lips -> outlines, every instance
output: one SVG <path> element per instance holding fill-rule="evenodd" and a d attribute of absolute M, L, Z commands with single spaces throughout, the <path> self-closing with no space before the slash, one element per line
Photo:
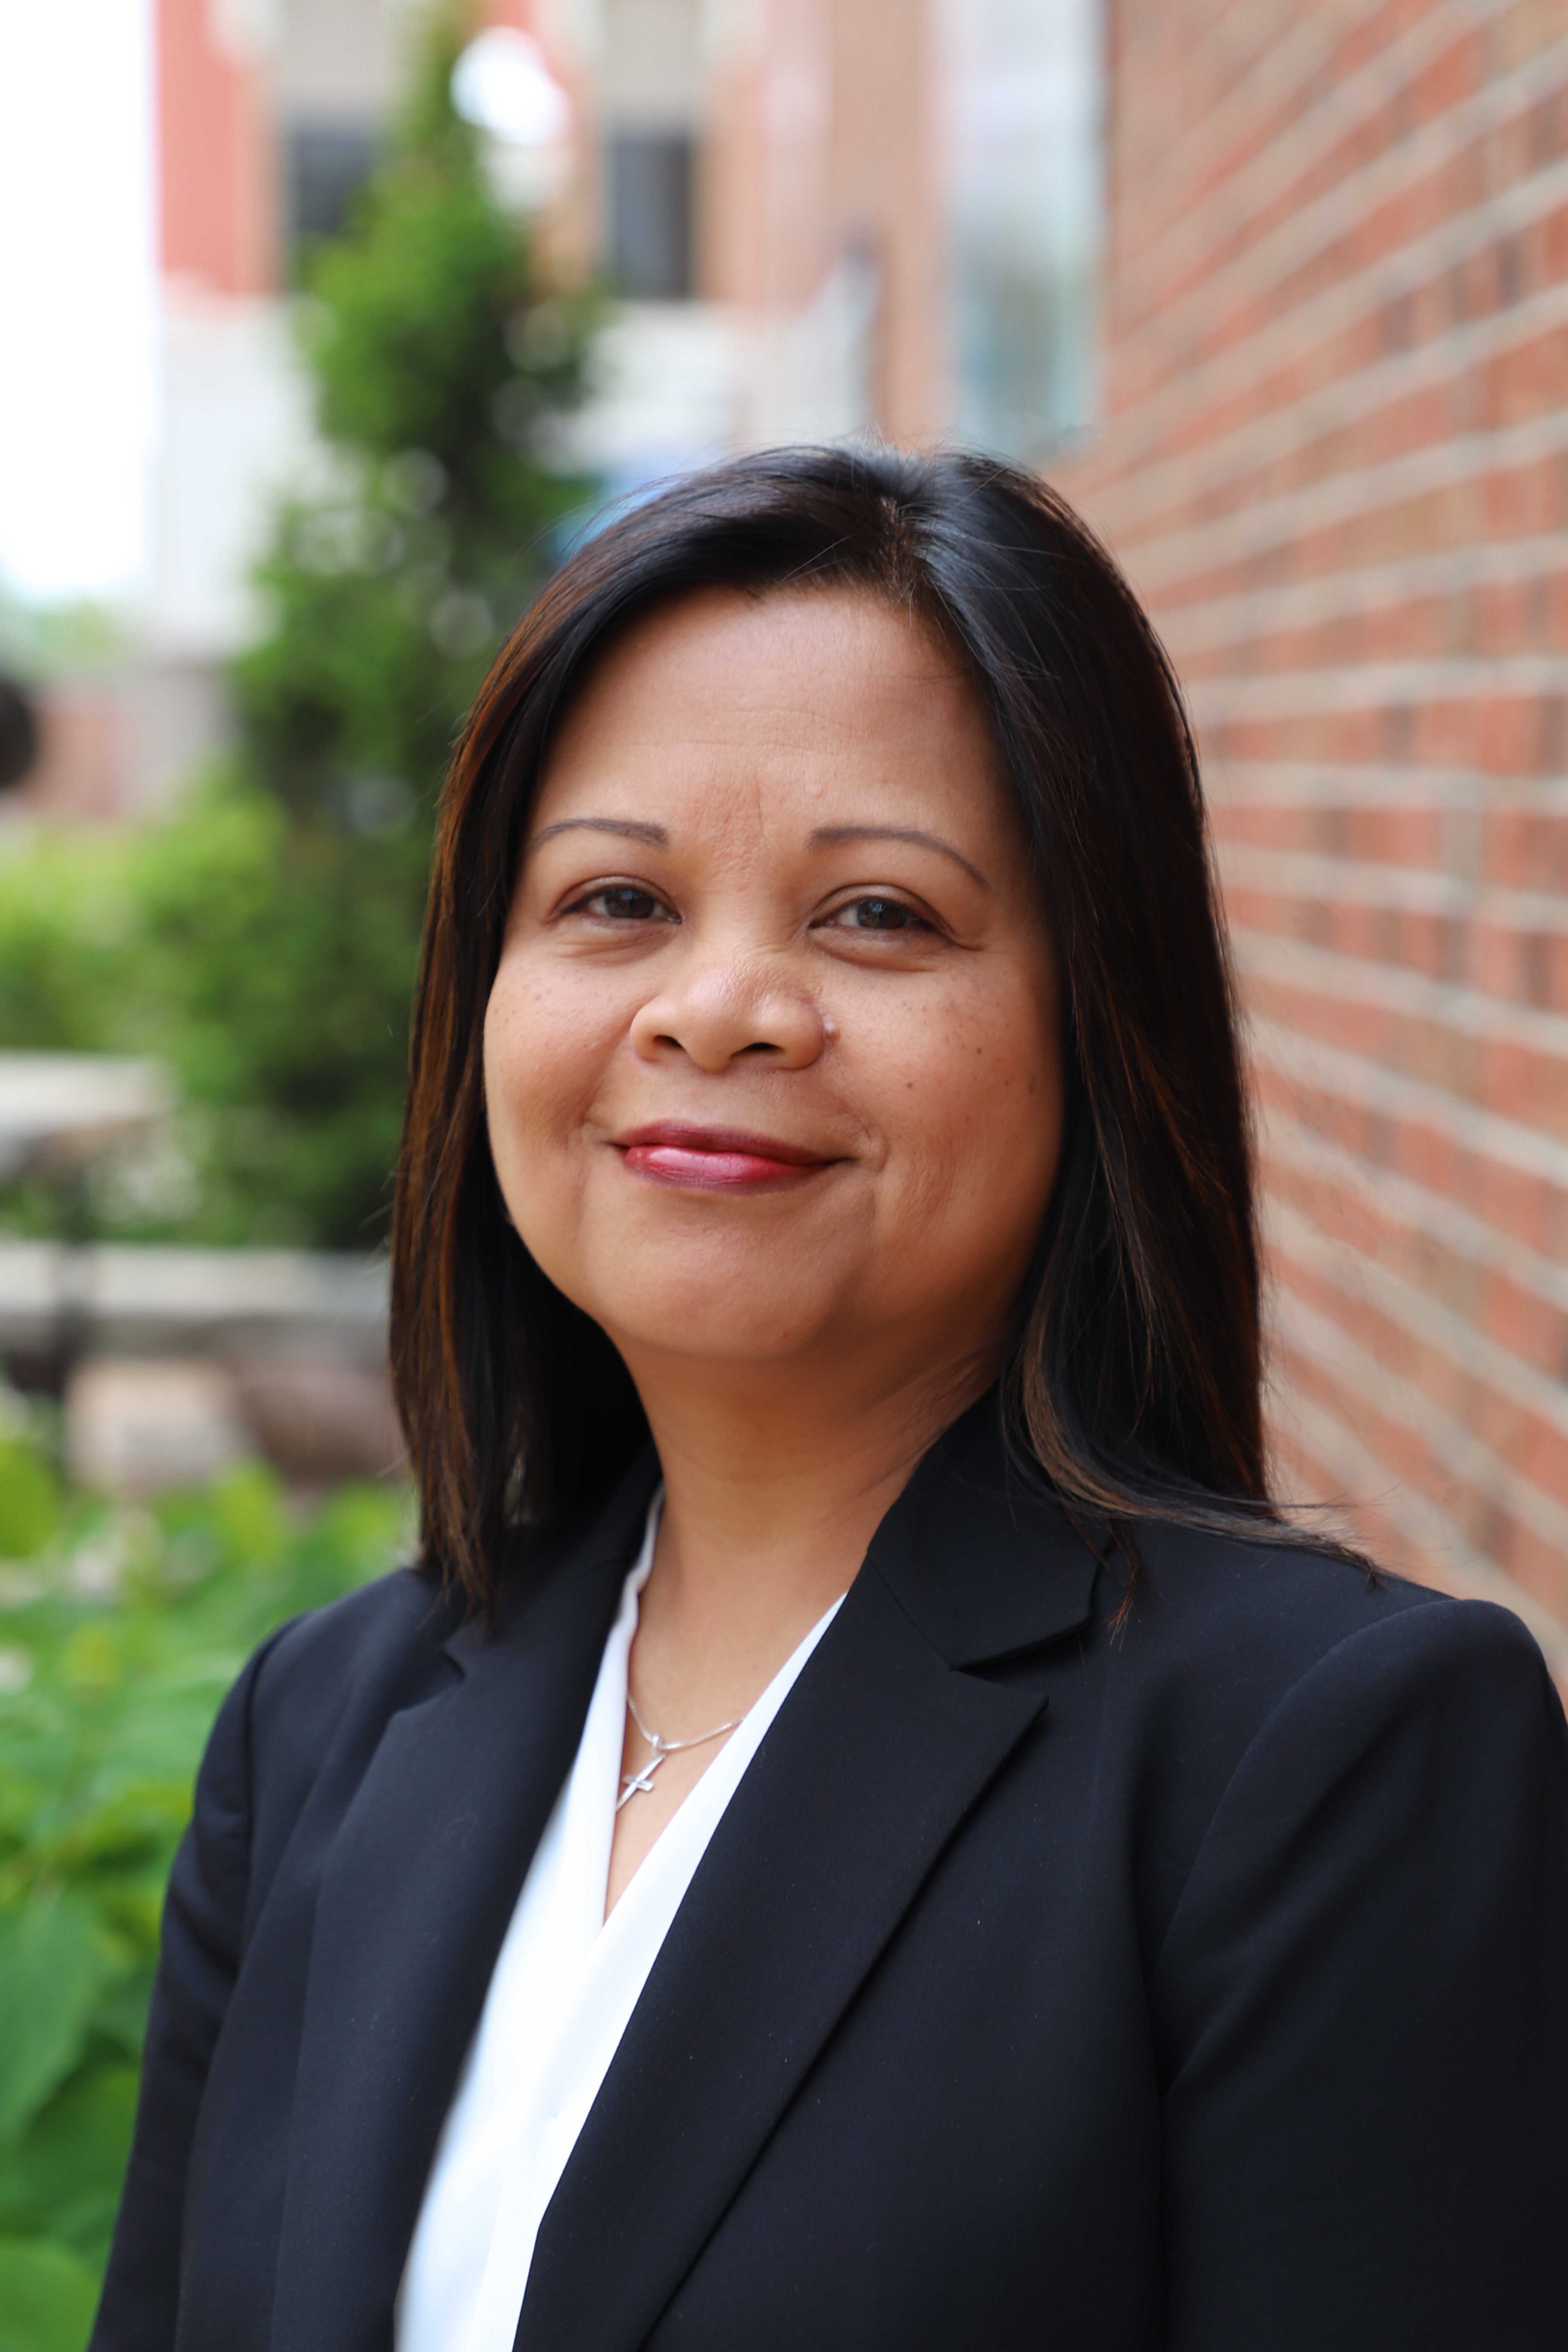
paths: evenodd
<path fill-rule="evenodd" d="M 679 1123 L 663 1123 L 638 1129 L 616 1140 L 628 1171 L 646 1181 L 684 1191 L 737 1192 L 793 1188 L 807 1181 L 834 1161 L 784 1140 L 729 1129 L 705 1129 Z"/>

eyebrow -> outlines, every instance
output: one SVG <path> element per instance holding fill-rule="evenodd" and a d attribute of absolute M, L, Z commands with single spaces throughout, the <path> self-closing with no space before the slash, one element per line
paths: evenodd
<path fill-rule="evenodd" d="M 983 888 L 991 888 L 986 877 L 952 845 L 923 829 L 869 824 L 853 824 L 815 829 L 809 840 L 812 848 L 825 848 L 862 840 L 892 840 L 931 848 L 953 861 Z M 641 820 L 584 817 L 556 821 L 532 836 L 527 846 L 530 851 L 558 835 L 575 830 L 584 830 L 632 839 L 654 847 L 668 847 L 669 836 L 665 827 Z"/>
<path fill-rule="evenodd" d="M 648 845 L 661 848 L 668 845 L 668 835 L 665 827 L 637 820 L 584 817 L 558 821 L 543 828 L 531 837 L 526 847 L 531 850 L 557 835 L 572 830 L 586 830 L 633 839 Z"/>
<path fill-rule="evenodd" d="M 859 840 L 892 840 L 929 847 L 950 858 L 984 889 L 991 887 L 984 874 L 949 843 L 923 829 L 869 824 L 860 824 L 819 828 L 811 835 L 811 847 L 827 847 Z"/>

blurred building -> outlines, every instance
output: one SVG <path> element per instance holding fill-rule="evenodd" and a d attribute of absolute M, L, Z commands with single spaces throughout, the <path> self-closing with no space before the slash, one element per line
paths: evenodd
<path fill-rule="evenodd" d="M 563 170 L 529 179 L 525 154 L 496 152 L 566 263 L 602 273 L 619 298 L 577 454 L 624 490 L 735 445 L 878 431 L 899 442 L 958 436 L 1048 470 L 1111 541 L 1167 637 L 1197 717 L 1254 1053 L 1267 1181 L 1276 1433 L 1286 1481 L 1299 1495 L 1345 1503 L 1385 1558 L 1519 1605 L 1568 1670 L 1568 17 L 1537 0 L 1260 0 L 1242 10 L 1217 0 L 497 0 L 488 17 L 533 37 L 570 104 Z M 411 0 L 159 0 L 167 420 L 155 628 L 160 682 L 140 730 L 144 779 L 216 723 L 212 664 L 244 627 L 243 566 L 269 482 L 309 452 L 280 305 L 292 236 L 336 225 L 387 117 Z"/>
<path fill-rule="evenodd" d="M 1094 0 L 482 0 L 474 20 L 528 41 L 565 101 L 546 155 L 528 152 L 538 127 L 508 120 L 505 89 L 490 153 L 499 184 L 566 268 L 597 275 L 614 297 L 594 401 L 574 432 L 569 456 L 622 493 L 736 446 L 879 430 L 904 441 L 948 432 L 1031 457 L 1089 420 L 1093 407 L 1095 254 L 1099 231 L 1099 67 Z M 116 674 L 63 685 L 47 698 L 43 767 L 26 798 L 79 816 L 137 812 L 163 800 L 224 730 L 220 667 L 255 625 L 247 576 L 279 487 L 310 472 L 310 401 L 290 346 L 288 288 L 297 239 L 338 229 L 384 136 L 423 0 L 150 0 L 155 16 L 161 412 L 154 551 L 142 656 Z"/>
<path fill-rule="evenodd" d="M 636 335 L 686 332 L 710 354 L 722 344 L 728 406 L 713 439 L 721 446 L 878 431 L 902 442 L 950 434 L 1032 457 L 1088 422 L 1093 408 L 1095 268 L 1100 228 L 1100 59 L 1095 0 L 540 0 L 540 27 L 583 91 L 593 127 L 583 153 L 586 243 L 630 304 L 627 383 L 642 385 Z"/>
<path fill-rule="evenodd" d="M 1520 0 L 1419 0 L 1393 10 L 1353 0 L 1271 0 L 1240 11 L 1217 0 L 1115 0 L 1110 14 L 1109 219 L 1101 411 L 1089 448 L 1057 477 L 1110 538 L 1160 623 L 1198 717 L 1253 1046 L 1268 1185 L 1277 1432 L 1289 1483 L 1310 1496 L 1354 1498 L 1366 1537 L 1386 1559 L 1514 1601 L 1568 1663 L 1568 14 Z"/>
<path fill-rule="evenodd" d="M 878 430 L 899 441 L 959 436 L 1048 470 L 1110 539 L 1155 615 L 1191 695 L 1203 747 L 1256 1070 L 1266 1184 L 1274 1429 L 1284 1485 L 1300 1496 L 1342 1505 L 1383 1558 L 1521 1608 L 1568 1674 L 1568 16 L 1522 0 L 1422 0 L 1393 12 L 1356 0 L 755 0 L 748 6 L 612 0 L 557 12 L 561 27 L 679 18 L 704 70 L 691 83 L 692 285 L 731 323 L 736 441 Z"/>
<path fill-rule="evenodd" d="M 246 580 L 278 488 L 309 464 L 310 407 L 291 347 L 285 296 L 291 245 L 301 233 L 336 229 L 374 155 L 375 140 L 397 87 L 397 12 L 384 0 L 156 0 L 156 70 L 162 330 L 162 418 L 153 584 L 146 615 L 154 725 L 142 761 L 160 781 L 175 779 L 192 752 L 222 729 L 215 671 L 255 624 Z"/>
<path fill-rule="evenodd" d="M 347 194 L 363 172 L 396 83 L 395 10 L 387 0 L 147 0 L 153 19 L 160 414 L 153 559 L 134 656 L 55 682 L 42 699 L 42 758 L 23 803 L 71 817 L 134 814 L 162 803 L 226 730 L 219 667 L 253 625 L 247 577 L 278 488 L 310 461 L 309 404 L 292 353 L 284 296 L 290 241 L 300 229 L 337 226 Z"/>
<path fill-rule="evenodd" d="M 1520 0 L 1423 0 L 1394 12 L 1357 0 L 761 0 L 685 12 L 707 67 L 694 116 L 695 283 L 732 322 L 737 441 L 877 429 L 898 441 L 958 436 L 1042 466 L 1109 537 L 1157 618 L 1191 695 L 1201 736 L 1254 1055 L 1267 1187 L 1274 1423 L 1284 1485 L 1299 1496 L 1343 1505 L 1382 1557 L 1520 1607 L 1568 1673 L 1568 16 Z"/>

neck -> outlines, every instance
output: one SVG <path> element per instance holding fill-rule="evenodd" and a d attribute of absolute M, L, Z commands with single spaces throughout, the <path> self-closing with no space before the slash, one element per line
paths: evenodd
<path fill-rule="evenodd" d="M 936 1374 L 857 1380 L 827 1372 L 808 1378 L 702 1365 L 694 1371 L 632 1362 L 663 1471 L 666 1498 L 656 1565 L 661 1606 L 713 1629 L 740 1618 L 811 1622 L 852 1581 L 877 1527 L 929 1446 L 987 1387 L 995 1371 L 991 1361 L 948 1365 Z"/>

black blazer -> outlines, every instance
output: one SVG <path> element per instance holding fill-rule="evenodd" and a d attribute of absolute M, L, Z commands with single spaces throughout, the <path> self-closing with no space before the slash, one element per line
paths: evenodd
<path fill-rule="evenodd" d="M 1127 1624 L 1110 1626 L 1119 1591 L 1056 1509 L 1009 1485 L 992 1402 L 962 1422 L 921 1465 L 731 1801 L 672 1927 L 542 2224 L 516 2339 L 529 2352 L 1562 2352 L 1568 2340 L 1568 1731 L 1538 1651 L 1515 1618 L 1309 1555 L 1156 1528 Z M 569 1767 L 655 1473 L 650 1455 L 595 1525 L 564 1531 L 489 1637 L 411 1572 L 395 1575 L 276 1635 L 242 1675 L 215 1729 L 171 1887 L 132 2161 L 97 2329 L 97 2352 L 364 2352 L 389 2346 L 393 2302 L 437 2136 L 528 1863 Z"/>

